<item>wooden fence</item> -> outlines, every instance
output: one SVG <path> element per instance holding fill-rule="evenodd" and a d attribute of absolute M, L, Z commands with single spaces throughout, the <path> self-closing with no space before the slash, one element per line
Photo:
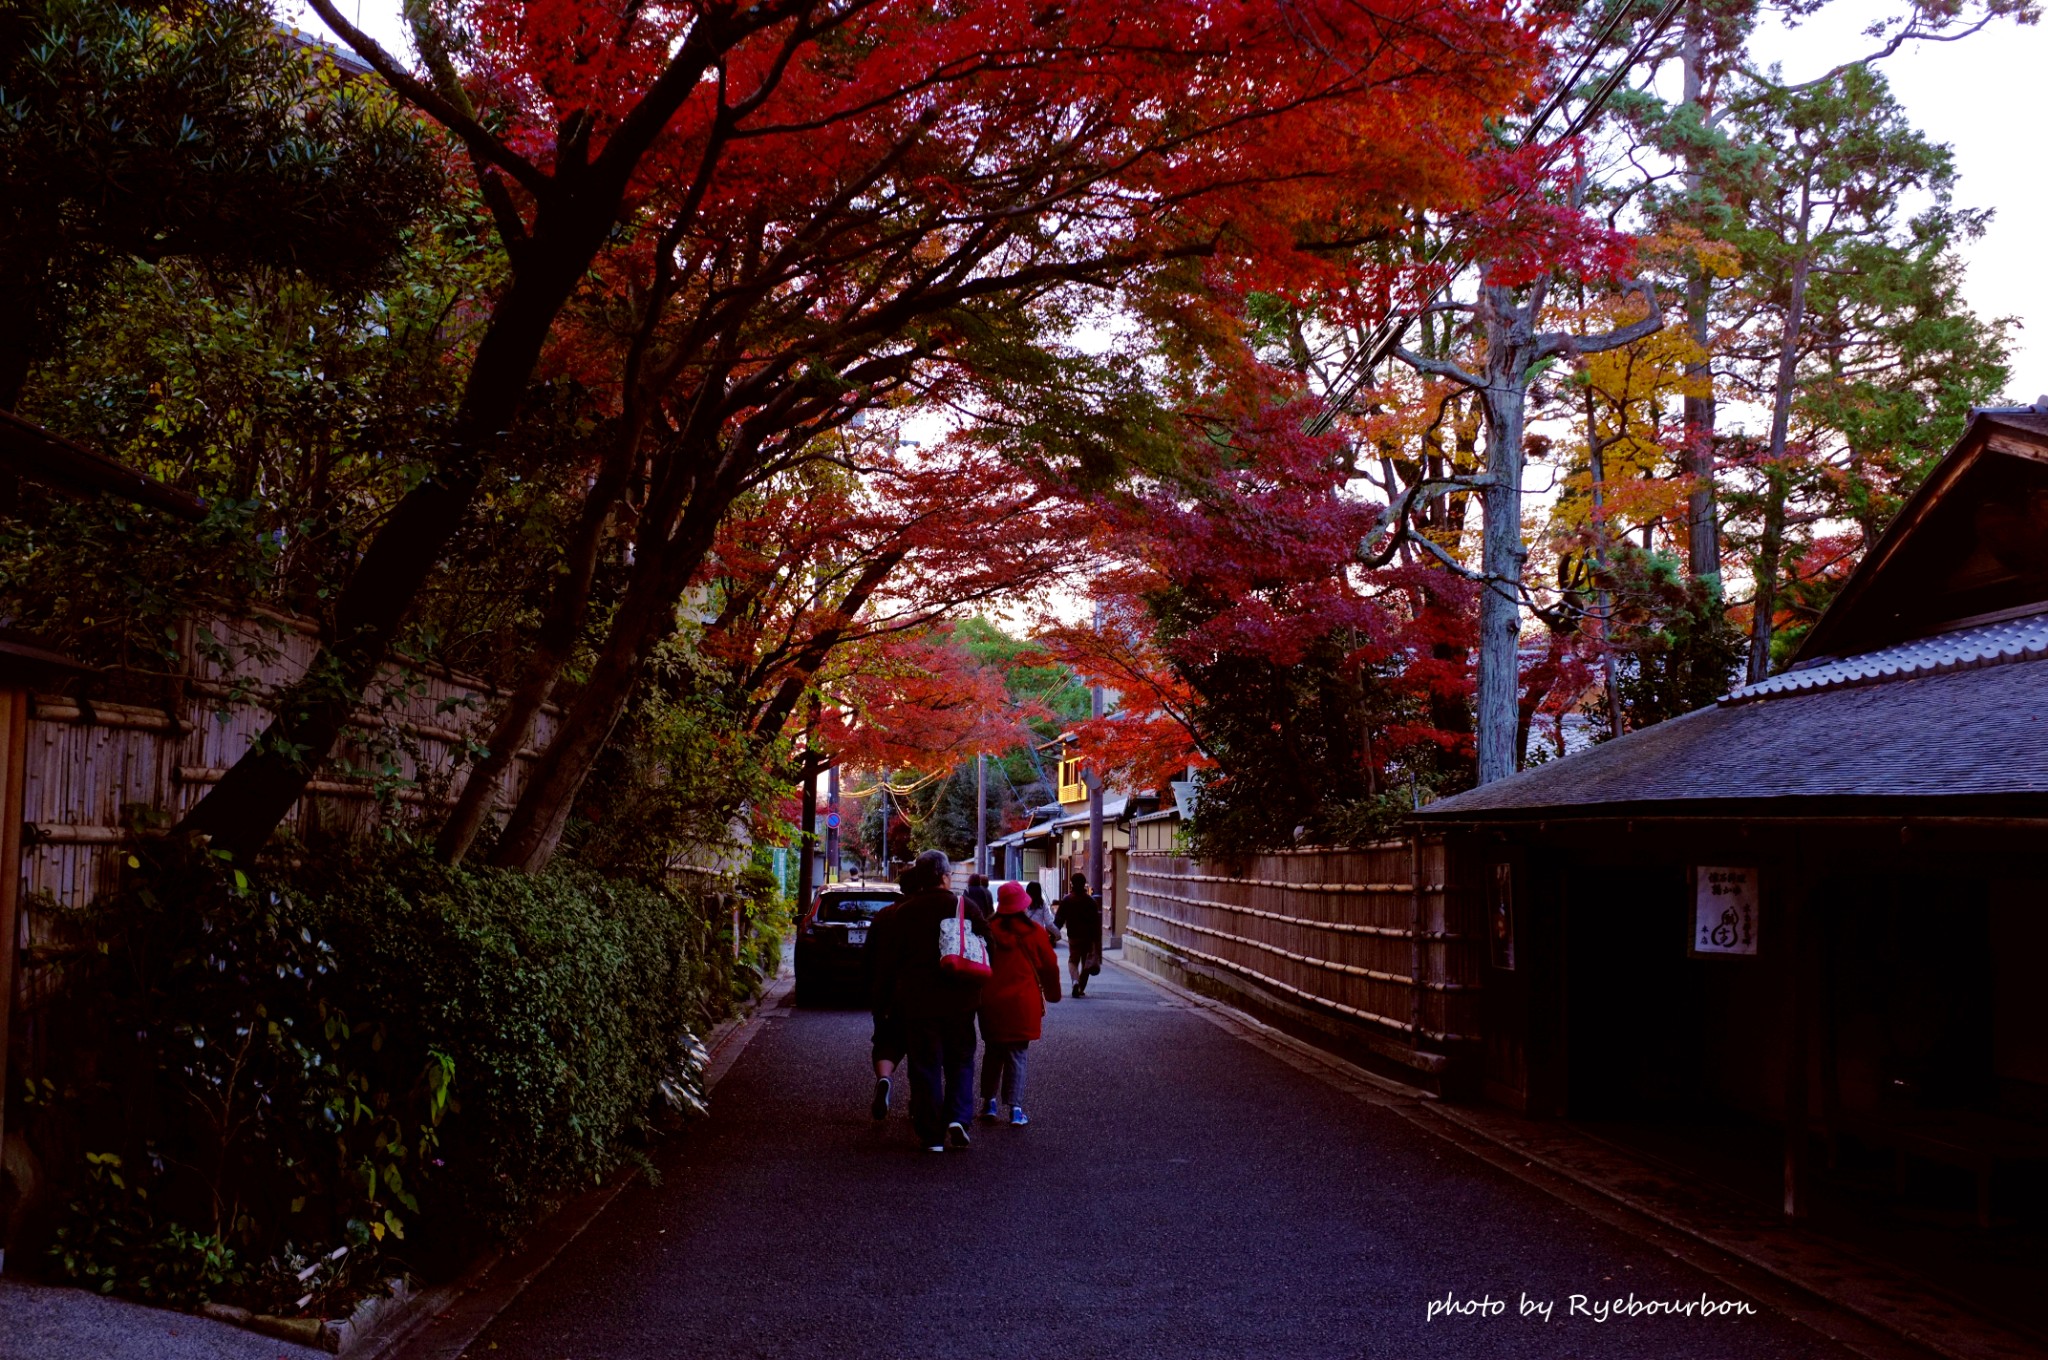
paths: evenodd
<path fill-rule="evenodd" d="M 272 718 L 277 696 L 309 666 L 318 645 L 315 627 L 291 616 L 266 615 L 232 622 L 192 623 L 183 628 L 176 663 L 162 671 L 102 673 L 72 687 L 70 695 L 8 693 L 7 745 L 19 740 L 21 763 L 0 762 L 20 774 L 6 801 L 20 808 L 20 857 L 12 900 L 0 901 L 0 930 L 0 1016 L 0 1048 L 0 1076 L 43 1072 L 47 1042 L 44 1008 L 69 948 L 68 917 L 116 885 L 135 828 L 169 824 L 194 804 L 252 744 Z M 288 815 L 287 824 L 306 837 L 364 831 L 382 818 L 419 816 L 458 793 L 501 697 L 480 682 L 427 666 L 391 667 L 382 673 L 331 759 Z M 528 749 L 509 772 L 500 800 L 516 798 L 535 752 Z M 538 716 L 533 741 L 549 741 L 561 715 L 552 709 Z"/>
<path fill-rule="evenodd" d="M 243 620 L 190 623 L 181 632 L 178 664 L 164 674 L 119 676 L 126 703 L 39 694 L 32 697 L 26 735 L 22 882 L 28 902 L 46 907 L 80 907 L 117 882 L 125 838 L 138 822 L 173 820 L 191 807 L 252 744 L 271 719 L 277 694 L 305 671 L 317 648 L 317 630 L 309 621 L 267 613 Z M 386 668 L 327 767 L 291 812 L 286 823 L 306 837 L 362 831 L 380 817 L 417 814 L 451 799 L 467 777 L 469 752 L 482 744 L 499 695 L 478 681 L 425 665 Z M 529 749 L 515 762 L 500 798 L 516 798 L 535 752 Z M 554 731 L 559 712 L 539 714 L 531 741 L 543 746 Z M 160 690 L 158 703 L 133 702 L 138 687 Z"/>
<path fill-rule="evenodd" d="M 1480 1033 L 1479 992 L 1485 955 L 1480 926 L 1462 895 L 1447 888 L 1444 845 L 1426 840 L 1385 843 L 1354 850 L 1304 850 L 1261 855 L 1225 867 L 1160 852 L 1132 854 L 1128 937 L 1280 994 L 1290 1002 L 1347 1018 L 1410 1045 L 1435 1049 L 1474 1042 Z"/>

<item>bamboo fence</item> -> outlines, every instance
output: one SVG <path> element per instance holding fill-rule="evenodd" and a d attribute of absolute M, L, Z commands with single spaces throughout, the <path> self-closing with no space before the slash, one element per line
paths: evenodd
<path fill-rule="evenodd" d="M 1397 1035 L 1411 1043 L 1454 1044 L 1477 1040 L 1484 939 L 1460 894 L 1446 891 L 1446 860 L 1442 842 L 1405 840 L 1346 850 L 1320 849 L 1277 852 L 1222 866 L 1160 852 L 1132 855 L 1129 936 L 1304 1002 Z"/>
<path fill-rule="evenodd" d="M 278 694 L 305 671 L 319 644 L 312 623 L 285 615 L 265 614 L 243 619 L 191 622 L 181 631 L 179 668 L 152 679 L 164 698 L 155 704 L 37 694 L 31 700 L 26 747 L 22 880 L 28 900 L 46 907 L 80 907 L 115 885 L 133 828 L 176 821 L 250 747 L 270 721 Z M 481 682 L 429 666 L 389 666 L 374 685 L 335 754 L 286 819 L 303 838 L 361 832 L 381 818 L 413 815 L 455 796 L 467 775 L 470 754 L 483 742 L 499 696 Z M 510 770 L 500 800 L 516 798 L 535 750 L 528 749 Z M 552 737 L 560 712 L 551 709 L 539 715 L 530 741 L 539 747 Z"/>
<path fill-rule="evenodd" d="M 268 724 L 281 691 L 306 670 L 317 650 L 317 631 L 303 619 L 266 614 L 241 620 L 192 622 L 181 630 L 178 665 L 161 673 L 104 673 L 69 695 L 29 695 L 23 734 L 22 828 L 13 1004 L 21 1024 L 14 1043 L 29 1072 L 41 1070 L 43 1006 L 73 943 L 69 923 L 77 911 L 116 886 L 136 830 L 172 825 L 249 748 Z M 442 805 L 459 791 L 502 697 L 480 682 L 426 666 L 390 666 L 380 675 L 333 756 L 288 815 L 287 825 L 305 839 L 361 833 L 385 819 L 411 819 Z M 500 803 L 517 798 L 536 752 L 529 748 L 508 773 Z M 531 740 L 543 745 L 557 728 L 559 709 L 539 714 Z M 93 690 L 119 692 L 126 702 L 97 701 Z M 162 696 L 155 704 L 133 701 L 151 690 Z"/>

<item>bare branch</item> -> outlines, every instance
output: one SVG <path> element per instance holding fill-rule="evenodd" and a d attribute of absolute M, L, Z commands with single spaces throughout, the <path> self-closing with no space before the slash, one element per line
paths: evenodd
<path fill-rule="evenodd" d="M 1624 281 L 1624 293 L 1641 293 L 1649 309 L 1642 318 L 1598 336 L 1586 337 L 1563 332 L 1544 333 L 1534 339 L 1532 362 L 1561 353 L 1586 354 L 1604 352 L 1625 346 L 1659 331 L 1665 322 L 1651 280 Z"/>
<path fill-rule="evenodd" d="M 1450 361 L 1425 357 L 1397 344 L 1392 351 L 1395 357 L 1420 372 L 1449 379 L 1469 388 L 1482 388 L 1487 385 L 1484 379 L 1473 375 Z"/>

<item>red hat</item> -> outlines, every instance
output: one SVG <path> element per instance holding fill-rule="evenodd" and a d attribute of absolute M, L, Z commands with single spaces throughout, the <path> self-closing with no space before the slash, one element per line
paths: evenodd
<path fill-rule="evenodd" d="M 1003 883 L 997 891 L 997 914 L 1021 914 L 1027 911 L 1029 904 L 1027 893 L 1022 883 L 1012 881 Z"/>

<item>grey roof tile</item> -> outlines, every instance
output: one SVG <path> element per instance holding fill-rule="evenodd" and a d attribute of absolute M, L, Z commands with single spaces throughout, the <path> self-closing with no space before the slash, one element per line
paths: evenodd
<path fill-rule="evenodd" d="M 1983 624 L 1905 642 L 1849 657 L 1820 659 L 1754 684 L 1737 688 L 1721 698 L 1721 704 L 1739 704 L 1793 693 L 1885 682 L 1905 676 L 1932 674 L 2048 657 L 2048 612 Z"/>
<path fill-rule="evenodd" d="M 1815 670 L 1787 674 L 1807 676 L 1811 688 L 1774 691 L 1769 702 L 1723 702 L 1427 806 L 1420 817 L 1454 819 L 1601 806 L 1761 800 L 1945 798 L 2048 795 L 2048 660 L 2005 660 L 2001 664 L 1919 670 L 1879 683 L 1822 682 Z M 1985 650 L 1972 642 L 1962 652 L 1975 657 Z"/>

